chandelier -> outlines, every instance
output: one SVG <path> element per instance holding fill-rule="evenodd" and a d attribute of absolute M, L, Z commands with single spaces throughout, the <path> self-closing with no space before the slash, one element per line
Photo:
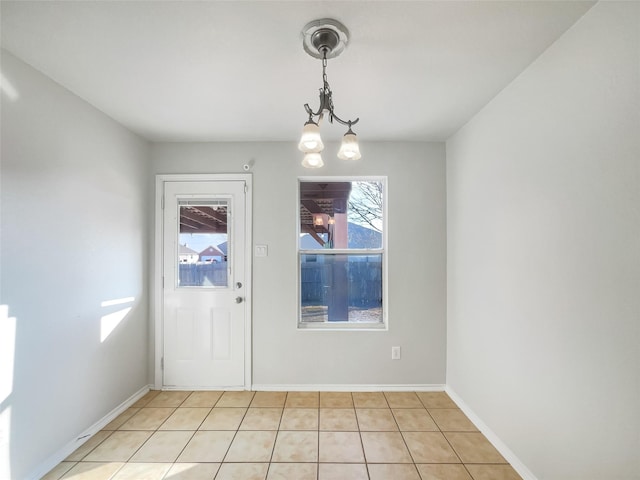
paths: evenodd
<path fill-rule="evenodd" d="M 359 160 L 361 156 L 356 136 L 351 127 L 357 123 L 359 119 L 345 121 L 335 115 L 331 89 L 328 82 L 326 71 L 328 58 L 335 58 L 343 52 L 349 39 L 348 31 L 344 25 L 334 19 L 323 19 L 310 22 L 302 30 L 304 50 L 311 56 L 322 60 L 322 69 L 323 85 L 319 92 L 320 104 L 317 111 L 313 111 L 309 104 L 305 104 L 304 107 L 308 115 L 298 147 L 305 154 L 301 164 L 307 168 L 321 168 L 324 164 L 320 152 L 325 148 L 320 135 L 320 123 L 326 114 L 330 123 L 336 122 L 347 127 L 347 131 L 344 136 L 337 157 L 343 160 Z"/>

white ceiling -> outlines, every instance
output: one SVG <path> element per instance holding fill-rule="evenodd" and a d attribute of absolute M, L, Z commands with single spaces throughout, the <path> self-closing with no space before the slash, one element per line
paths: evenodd
<path fill-rule="evenodd" d="M 443 140 L 454 133 L 584 14 L 595 2 L 567 1 L 468 1 L 279 1 L 73 1 L 1 1 L 2 47 L 47 75 L 133 131 L 152 141 L 296 141 L 307 117 L 302 104 L 317 108 L 322 62 L 305 54 L 299 34 L 306 23 L 317 18 L 334 18 L 345 24 L 352 34 L 349 45 L 341 56 L 328 62 L 327 76 L 334 93 L 335 112 L 342 118 L 361 117 L 355 130 L 361 140 Z M 336 140 L 344 133 L 342 126 L 323 127 L 323 136 Z"/>

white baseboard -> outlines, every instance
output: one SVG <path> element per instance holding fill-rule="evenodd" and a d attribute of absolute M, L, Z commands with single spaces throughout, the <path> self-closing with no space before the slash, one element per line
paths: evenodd
<path fill-rule="evenodd" d="M 487 439 L 511 465 L 524 480 L 537 480 L 536 476 L 520 460 L 506 445 L 469 407 L 448 385 L 445 389 L 446 392 L 465 414 Z"/>
<path fill-rule="evenodd" d="M 197 391 L 244 391 L 249 389 L 243 387 L 233 386 L 220 386 L 212 387 L 190 386 L 163 386 L 157 387 L 153 387 L 154 390 L 169 391 L 184 391 L 188 392 Z"/>
<path fill-rule="evenodd" d="M 77 436 L 36 468 L 26 478 L 36 480 L 41 478 L 57 465 L 65 459 L 78 448 L 104 427 L 146 394 L 150 390 L 150 386 L 146 385 L 123 402 L 102 418 Z"/>
<path fill-rule="evenodd" d="M 393 384 L 389 385 L 377 384 L 284 384 L 252 384 L 252 391 L 314 391 L 337 392 L 378 392 L 382 391 L 391 392 L 418 391 L 445 391 L 445 384 Z"/>

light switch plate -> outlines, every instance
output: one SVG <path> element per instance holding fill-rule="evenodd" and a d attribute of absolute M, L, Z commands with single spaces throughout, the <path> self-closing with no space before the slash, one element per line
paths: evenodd
<path fill-rule="evenodd" d="M 267 257 L 268 255 L 268 246 L 266 245 L 255 245 L 255 256 L 258 257 Z"/>
<path fill-rule="evenodd" d="M 392 352 L 391 356 L 392 360 L 400 360 L 401 358 L 401 347 L 399 346 L 393 346 L 392 348 Z"/>

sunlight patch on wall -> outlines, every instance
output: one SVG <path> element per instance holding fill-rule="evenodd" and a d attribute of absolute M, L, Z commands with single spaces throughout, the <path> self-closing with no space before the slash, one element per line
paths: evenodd
<path fill-rule="evenodd" d="M 13 386 L 14 365 L 15 351 L 16 329 L 16 318 L 8 315 L 9 310 L 8 305 L 0 305 L 0 405 L 4 402 L 7 397 L 11 394 Z"/>
<path fill-rule="evenodd" d="M 0 411 L 0 478 L 11 478 L 10 453 L 11 406 L 8 405 Z"/>
<path fill-rule="evenodd" d="M 10 465 L 10 448 L 9 446 L 11 422 L 11 410 L 10 399 L 13 389 L 14 368 L 15 358 L 16 324 L 16 317 L 9 317 L 9 309 L 8 305 L 0 305 L 0 478 L 11 478 Z"/>
<path fill-rule="evenodd" d="M 129 304 L 129 306 L 105 315 L 101 317 L 101 343 L 105 341 L 122 321 L 124 320 L 133 307 L 133 302 L 135 301 L 135 297 L 125 297 L 127 298 L 114 299 L 101 302 L 101 307 L 123 306 Z"/>
<path fill-rule="evenodd" d="M 20 96 L 18 92 L 15 88 L 1 72 L 0 74 L 0 90 L 12 101 L 16 101 Z"/>

